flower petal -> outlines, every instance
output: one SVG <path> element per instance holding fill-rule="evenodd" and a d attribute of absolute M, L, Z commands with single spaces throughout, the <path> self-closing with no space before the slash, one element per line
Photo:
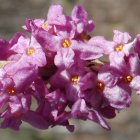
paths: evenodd
<path fill-rule="evenodd" d="M 72 112 L 71 112 L 73 117 L 79 119 L 87 119 L 88 111 L 88 107 L 87 109 L 86 103 L 84 99 L 80 99 L 76 101 L 72 107 Z"/>
<path fill-rule="evenodd" d="M 41 129 L 47 129 L 49 126 L 48 122 L 40 115 L 32 111 L 28 111 L 27 113 L 23 115 L 22 120 L 26 122 L 27 122 L 34 127 Z"/>
<path fill-rule="evenodd" d="M 103 93 L 105 97 L 108 101 L 110 103 L 110 107 L 111 106 L 118 109 L 122 109 L 130 106 L 131 102 L 131 97 L 130 95 L 131 91 L 124 85 L 121 86 L 123 87 L 117 86 L 115 86 L 111 88 L 105 88 L 105 91 L 104 89 Z"/>
<path fill-rule="evenodd" d="M 124 32 L 124 33 L 117 30 L 114 30 L 114 37 L 113 38 L 114 42 L 116 42 L 118 44 L 126 44 L 131 38 L 132 37 L 128 34 L 130 33 Z"/>
<path fill-rule="evenodd" d="M 110 130 L 110 128 L 104 119 L 101 115 L 101 113 L 100 115 L 97 111 L 93 110 L 95 111 L 89 112 L 88 119 L 95 122 L 99 124 L 104 128 L 108 130 Z"/>

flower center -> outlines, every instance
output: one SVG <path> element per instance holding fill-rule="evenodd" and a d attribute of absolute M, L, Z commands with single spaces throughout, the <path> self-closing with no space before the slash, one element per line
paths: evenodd
<path fill-rule="evenodd" d="M 68 39 L 63 39 L 61 43 L 61 46 L 64 48 L 68 48 L 71 44 L 70 40 Z"/>
<path fill-rule="evenodd" d="M 72 75 L 71 77 L 71 81 L 75 86 L 78 82 L 78 75 Z"/>
<path fill-rule="evenodd" d="M 36 50 L 32 47 L 28 48 L 26 51 L 27 55 L 32 55 L 35 51 Z"/>
<path fill-rule="evenodd" d="M 104 89 L 104 84 L 102 82 L 98 81 L 96 85 L 96 89 L 101 91 L 102 90 Z"/>
<path fill-rule="evenodd" d="M 14 88 L 8 88 L 7 90 L 6 88 L 6 93 L 10 95 L 15 95 L 16 93 L 16 89 Z"/>
<path fill-rule="evenodd" d="M 130 75 L 126 75 L 128 76 L 124 76 L 123 79 L 125 83 L 130 83 L 132 81 L 133 77 Z"/>
<path fill-rule="evenodd" d="M 45 23 L 41 25 L 41 28 L 45 29 L 48 28 L 49 25 L 46 23 Z"/>
<path fill-rule="evenodd" d="M 117 52 L 122 50 L 124 46 L 121 44 L 120 44 L 115 47 L 115 51 L 117 51 Z"/>

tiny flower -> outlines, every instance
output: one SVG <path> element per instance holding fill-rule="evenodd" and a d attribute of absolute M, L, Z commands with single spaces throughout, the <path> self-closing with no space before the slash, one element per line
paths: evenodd
<path fill-rule="evenodd" d="M 124 86 L 124 84 L 123 83 L 119 83 L 120 78 L 121 78 L 120 74 L 118 70 L 109 66 L 105 66 L 103 67 L 102 67 L 98 74 L 98 79 L 102 84 L 99 85 L 102 85 L 103 84 L 105 86 L 100 86 L 102 89 L 102 93 L 105 98 L 106 98 L 110 105 L 111 106 L 115 108 L 121 109 L 125 108 L 129 106 L 131 102 L 131 98 L 130 95 L 131 91 L 128 85 Z"/>
<path fill-rule="evenodd" d="M 31 40 L 29 38 L 21 36 L 18 40 L 17 43 L 12 46 L 11 49 L 13 51 L 16 53 L 15 56 L 17 55 L 21 57 L 26 60 L 26 62 L 31 64 L 33 65 L 42 66 L 46 65 L 46 60 L 45 53 L 44 53 L 42 48 L 35 39 L 36 38 L 32 37 Z"/>
<path fill-rule="evenodd" d="M 63 7 L 60 5 L 53 5 L 51 6 L 50 7 L 48 11 L 47 17 L 46 21 L 45 19 L 37 19 L 33 20 L 29 19 L 26 20 L 26 25 L 23 26 L 24 29 L 32 33 L 35 28 L 31 22 L 31 21 L 39 28 L 41 28 L 46 31 L 53 34 L 56 32 L 54 31 L 57 26 L 59 27 L 60 26 L 66 26 L 66 24 L 67 20 L 65 15 L 63 13 Z"/>
<path fill-rule="evenodd" d="M 115 30 L 114 29 L 114 33 L 113 42 L 106 41 L 106 42 L 103 47 L 105 54 L 109 55 L 110 65 L 119 69 L 121 69 L 123 66 L 125 62 L 124 63 L 125 59 L 124 61 L 124 56 L 128 56 L 130 53 L 130 49 L 131 51 L 132 45 L 134 43 L 131 43 L 127 44 L 130 39 L 131 39 L 130 35 L 126 32 L 123 32 L 125 33 Z"/>
<path fill-rule="evenodd" d="M 131 88 L 135 90 L 138 95 L 139 95 L 140 88 L 139 84 L 140 76 L 140 69 L 139 71 L 140 65 L 140 61 L 138 57 L 139 56 L 131 55 L 129 58 L 126 70 L 125 70 L 123 74 L 122 72 L 123 77 L 122 75 L 123 79 L 122 77 L 123 82 L 130 86 Z"/>

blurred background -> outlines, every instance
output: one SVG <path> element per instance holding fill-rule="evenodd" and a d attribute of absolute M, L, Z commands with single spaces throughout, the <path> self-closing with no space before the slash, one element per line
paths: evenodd
<path fill-rule="evenodd" d="M 49 5 L 53 3 L 62 4 L 65 10 L 66 14 L 70 14 L 71 10 L 75 4 L 82 4 L 89 13 L 89 18 L 94 20 L 96 24 L 96 27 L 92 35 L 104 35 L 107 39 L 112 39 L 113 29 L 117 29 L 121 31 L 126 31 L 130 33 L 133 38 L 140 32 L 140 0 L 116 0 L 118 1 L 112 0 L 0 0 L 0 37 L 7 39 L 10 39 L 15 32 L 20 31 L 24 32 L 21 27 L 24 23 L 26 18 L 42 18 L 46 16 L 48 9 Z M 100 127 L 94 123 L 89 122 L 77 121 L 72 121 L 72 123 L 76 124 L 76 131 L 72 134 L 62 127 L 58 127 L 43 131 L 37 130 L 26 124 L 23 124 L 20 131 L 16 132 L 8 129 L 4 130 L 0 130 L 0 140 L 26 140 L 24 139 L 31 140 L 127 140 L 140 140 L 140 98 L 133 94 L 133 100 L 132 104 L 130 108 L 119 113 L 116 118 L 112 120 L 107 120 L 112 128 L 110 132 L 104 130 Z"/>

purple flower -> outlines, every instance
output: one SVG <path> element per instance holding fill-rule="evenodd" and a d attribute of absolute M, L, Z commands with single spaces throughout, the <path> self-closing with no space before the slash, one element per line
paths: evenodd
<path fill-rule="evenodd" d="M 10 50 L 14 51 L 14 53 L 17 53 L 13 56 L 17 59 L 21 58 L 26 60 L 26 63 L 30 63 L 30 64 L 38 66 L 42 66 L 46 65 L 46 60 L 45 53 L 44 53 L 42 48 L 39 44 L 35 39 L 36 38 L 32 37 L 31 40 L 30 39 L 26 37 L 20 36 L 18 39 L 17 43 L 12 46 Z M 15 58 L 14 60 L 16 61 Z"/>
<path fill-rule="evenodd" d="M 93 79 L 92 76 L 95 75 L 91 73 L 93 72 L 86 73 L 85 68 L 84 69 L 85 63 L 84 65 L 83 61 L 75 61 L 75 63 L 68 69 L 58 69 L 58 70 L 49 80 L 49 81 L 52 86 L 52 88 L 56 88 L 54 89 L 60 88 L 65 89 L 67 100 L 74 101 L 76 101 L 81 95 L 82 91 L 86 90 L 92 87 L 93 86 L 92 83 L 93 83 L 92 80 Z M 86 82 L 87 84 L 84 83 Z M 88 83 L 87 81 L 88 79 Z"/>
<path fill-rule="evenodd" d="M 78 43 L 76 41 L 72 40 L 69 39 L 64 37 L 54 36 L 50 34 L 45 31 L 41 30 L 40 30 L 34 35 L 35 37 L 41 45 L 45 50 L 50 51 L 57 52 L 57 54 L 55 56 L 54 61 L 56 66 L 59 66 L 64 65 L 66 67 L 70 67 L 68 66 L 72 65 L 73 61 L 74 53 L 73 49 L 78 50 L 79 48 Z"/>
<path fill-rule="evenodd" d="M 127 84 L 133 89 L 135 90 L 138 95 L 139 95 L 140 91 L 139 81 L 140 79 L 140 68 L 139 70 L 140 66 L 140 61 L 138 57 L 134 55 L 131 55 L 128 60 L 126 69 L 122 74 L 122 81 Z"/>
<path fill-rule="evenodd" d="M 67 105 L 65 95 L 59 90 L 55 90 L 57 91 L 49 92 L 51 93 L 46 92 L 45 98 L 41 100 L 41 104 L 40 102 L 36 111 L 37 114 L 41 116 L 47 121 L 49 126 L 53 127 L 57 125 L 61 125 L 66 127 L 69 131 L 73 131 L 74 129 L 75 128 L 71 125 L 69 125 L 68 119 L 72 118 L 71 117 L 71 114 L 67 112 L 65 112 L 65 109 Z"/>
<path fill-rule="evenodd" d="M 79 5 L 80 6 L 75 6 L 72 12 L 71 16 L 65 16 L 63 13 L 63 9 L 61 5 L 52 5 L 49 9 L 48 11 L 47 20 L 41 19 L 36 19 L 32 21 L 33 20 L 27 19 L 26 21 L 26 25 L 22 27 L 27 31 L 32 32 L 35 28 L 35 26 L 31 23 L 34 23 L 37 27 L 42 28 L 46 31 L 52 34 L 63 35 L 63 34 L 73 37 L 75 36 L 76 37 L 80 35 L 80 36 L 84 34 L 86 35 L 87 32 L 91 32 L 94 28 L 94 23 L 92 20 L 88 20 L 88 16 L 87 13 L 83 7 Z M 33 22 L 30 22 L 31 21 Z"/>
<path fill-rule="evenodd" d="M 8 77 L 6 76 L 7 74 L 9 79 L 10 77 L 13 81 L 15 88 L 16 86 L 16 91 L 21 91 L 23 90 L 27 87 L 32 84 L 32 82 L 36 79 L 37 75 L 37 71 L 35 66 L 21 65 L 23 63 L 22 60 L 17 62 L 12 63 L 14 62 L 8 64 L 4 66 L 3 70 L 5 71 L 5 77 L 2 78 Z"/>
<path fill-rule="evenodd" d="M 0 117 L 4 119 L 3 120 L 0 125 L 1 128 L 11 128 L 17 130 L 21 124 L 21 117 L 25 114 L 26 114 L 30 107 L 31 98 L 30 95 L 22 95 L 22 97 L 20 93 L 20 95 L 14 95 L 14 89 L 6 89 L 8 90 L 4 93 L 2 93 L 3 98 L 4 97 L 1 101 L 1 108 L 2 110 L 3 106 L 7 107 L 1 112 L 0 113 Z"/>
<path fill-rule="evenodd" d="M 37 19 L 33 20 L 27 19 L 26 21 L 26 25 L 22 27 L 26 30 L 30 32 L 33 32 L 35 30 L 35 26 L 39 28 L 41 28 L 46 31 L 52 34 L 61 34 L 61 32 L 65 33 L 69 30 L 68 28 L 72 29 L 71 25 L 72 27 L 71 23 L 67 23 L 67 19 L 68 20 L 70 19 L 64 15 L 63 12 L 63 7 L 60 5 L 53 5 L 49 8 L 47 16 L 47 20 L 43 19 Z M 33 22 L 34 24 L 34 25 L 32 24 Z"/>
<path fill-rule="evenodd" d="M 63 7 L 60 5 L 51 5 L 48 11 L 47 17 L 46 21 L 45 19 L 37 19 L 33 20 L 33 22 L 36 26 L 45 30 L 51 33 L 55 32 L 54 31 L 54 26 L 62 26 L 66 25 L 66 17 L 63 13 Z M 24 29 L 30 32 L 32 32 L 33 27 L 31 23 L 30 25 L 30 19 L 27 19 L 26 21 L 26 25 L 23 26 Z"/>
<path fill-rule="evenodd" d="M 98 76 L 97 89 L 103 93 L 103 95 L 108 102 L 111 106 L 118 109 L 122 109 L 128 107 L 130 105 L 131 101 L 131 97 L 130 95 L 131 91 L 129 87 L 129 86 L 122 84 L 124 83 L 119 82 L 121 77 L 119 71 L 117 69 L 107 66 L 105 66 L 99 71 Z"/>
<path fill-rule="evenodd" d="M 99 45 L 97 44 L 93 45 L 93 42 L 97 40 L 95 39 L 89 40 L 89 42 L 87 43 L 85 43 L 82 41 L 73 40 L 72 38 L 68 38 L 63 36 L 64 37 L 59 36 L 55 36 L 48 33 L 47 32 L 40 29 L 36 31 L 38 32 L 34 32 L 34 35 L 35 37 L 41 45 L 44 48 L 49 51 L 57 52 L 57 53 L 54 59 L 55 65 L 58 66 L 64 65 L 66 68 L 71 66 L 74 61 L 74 55 L 78 52 L 80 56 L 80 59 L 87 60 L 96 59 L 102 56 L 103 54 L 103 49 L 98 47 Z"/>
<path fill-rule="evenodd" d="M 124 33 L 116 30 L 114 30 L 114 33 L 113 42 L 106 41 L 106 42 L 103 47 L 105 54 L 109 55 L 110 65 L 119 69 L 121 69 L 123 66 L 125 62 L 124 57 L 124 56 L 128 56 L 130 53 L 130 51 L 132 47 L 133 42 L 128 44 L 127 44 L 128 42 L 131 38 L 129 34 L 125 32 Z"/>
<path fill-rule="evenodd" d="M 30 88 L 31 85 L 36 77 L 36 72 L 35 68 L 31 67 L 24 67 L 20 69 L 20 66 L 18 70 L 18 67 L 13 70 L 12 64 L 7 64 L 7 65 L 0 69 L 1 76 L 0 77 L 1 80 L 0 83 L 1 86 L 0 89 L 2 97 L 0 102 L 0 106 L 2 109 L 3 105 L 8 105 L 6 109 L 1 112 L 1 116 L 4 117 L 11 117 L 16 114 L 18 113 L 22 114 L 22 113 L 27 111 L 30 107 L 30 95 L 26 95 L 26 94 L 28 90 L 26 89 Z M 11 66 L 11 69 L 7 69 L 8 66 Z"/>

